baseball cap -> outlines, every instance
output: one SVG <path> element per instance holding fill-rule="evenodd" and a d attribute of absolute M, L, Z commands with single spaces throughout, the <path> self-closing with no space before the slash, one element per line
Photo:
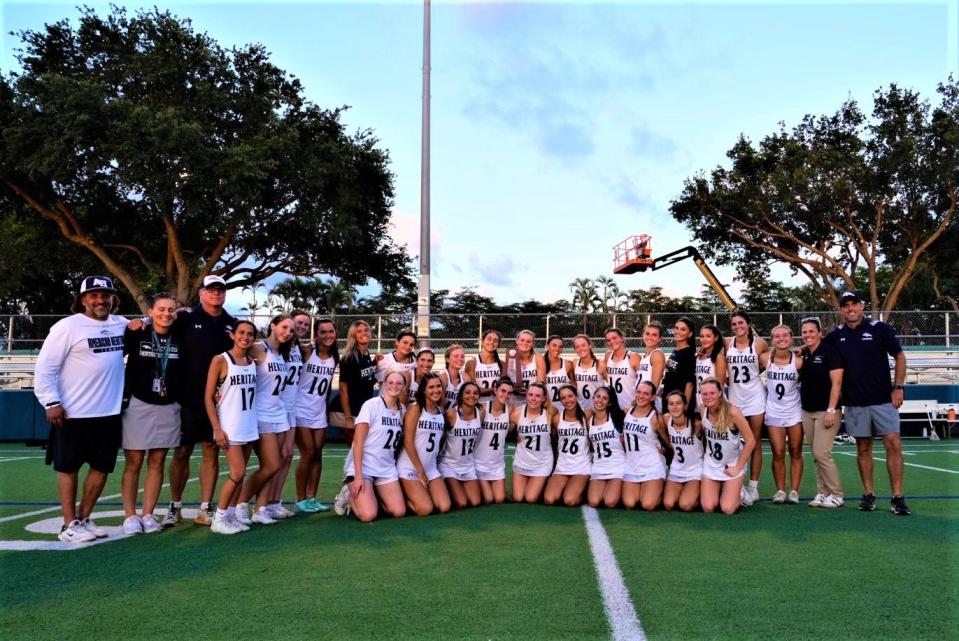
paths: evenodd
<path fill-rule="evenodd" d="M 840 305 L 850 302 L 861 303 L 863 300 L 861 296 L 857 291 L 849 290 L 842 293 L 839 299 Z"/>
<path fill-rule="evenodd" d="M 82 294 L 91 292 L 104 291 L 112 293 L 117 293 L 111 278 L 104 276 L 87 276 L 81 283 L 79 293 Z"/>
<path fill-rule="evenodd" d="M 207 275 L 203 280 L 203 288 L 220 287 L 226 290 L 226 282 L 221 276 L 215 275 Z"/>

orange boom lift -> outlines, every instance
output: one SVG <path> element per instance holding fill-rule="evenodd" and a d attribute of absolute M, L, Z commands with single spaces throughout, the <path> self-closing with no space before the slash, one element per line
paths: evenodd
<path fill-rule="evenodd" d="M 735 302 L 725 288 L 705 262 L 703 258 L 696 248 L 691 245 L 656 258 L 652 258 L 651 235 L 641 234 L 628 237 L 620 243 L 614 246 L 614 274 L 631 274 L 648 270 L 655 271 L 674 264 L 684 259 L 691 258 L 708 283 L 730 311 L 737 309 Z"/>

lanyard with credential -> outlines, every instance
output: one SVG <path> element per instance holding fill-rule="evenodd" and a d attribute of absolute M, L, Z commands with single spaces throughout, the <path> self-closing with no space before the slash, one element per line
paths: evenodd
<path fill-rule="evenodd" d="M 155 363 L 155 375 L 153 391 L 157 393 L 162 397 L 166 397 L 167 393 L 167 388 L 165 379 L 169 357 L 172 345 L 172 337 L 168 336 L 165 342 L 160 340 L 155 329 L 152 334 L 152 340 Z"/>

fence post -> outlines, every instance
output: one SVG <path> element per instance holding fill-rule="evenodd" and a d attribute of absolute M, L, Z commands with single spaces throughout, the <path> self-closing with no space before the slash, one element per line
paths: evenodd
<path fill-rule="evenodd" d="M 718 315 L 714 313 L 713 316 L 713 324 L 714 326 L 718 327 Z"/>
<path fill-rule="evenodd" d="M 550 336 L 550 321 L 551 315 L 547 313 L 545 321 L 545 329 L 546 337 Z"/>
<path fill-rule="evenodd" d="M 377 317 L 377 352 L 382 352 L 381 346 L 382 334 L 382 318 L 379 314 Z"/>
<path fill-rule="evenodd" d="M 618 327 L 617 318 L 617 314 L 614 312 L 612 315 L 612 324 L 613 328 Z"/>
<path fill-rule="evenodd" d="M 781 312 L 779 315 L 779 325 L 783 325 L 783 315 Z"/>
<path fill-rule="evenodd" d="M 479 317 L 479 324 L 478 339 L 481 345 L 482 344 L 483 328 L 483 316 L 482 313 Z"/>
<path fill-rule="evenodd" d="M 646 319 L 646 325 L 648 325 L 651 323 L 652 319 L 651 314 L 647 314 Z"/>
<path fill-rule="evenodd" d="M 12 352 L 13 341 L 14 331 L 14 324 L 15 316 L 11 315 L 9 318 L 8 335 L 7 353 Z M 948 326 L 948 313 L 947 315 L 947 328 Z M 948 329 L 947 332 L 948 335 Z"/>
<path fill-rule="evenodd" d="M 945 345 L 948 350 L 950 347 L 950 312 L 946 310 L 945 315 Z"/>

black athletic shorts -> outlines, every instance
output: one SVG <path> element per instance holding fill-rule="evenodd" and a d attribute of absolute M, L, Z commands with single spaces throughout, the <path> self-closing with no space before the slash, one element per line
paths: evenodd
<path fill-rule="evenodd" d="M 46 463 L 51 464 L 56 472 L 69 473 L 77 473 L 85 463 L 95 470 L 105 473 L 113 473 L 122 439 L 122 423 L 120 415 L 102 417 L 66 419 L 60 428 L 51 427 L 46 456 Z"/>
<path fill-rule="evenodd" d="M 205 409 L 197 409 L 186 405 L 182 405 L 180 414 L 181 428 L 181 445 L 194 445 L 198 443 L 209 442 L 214 442 L 213 429 Z"/>

